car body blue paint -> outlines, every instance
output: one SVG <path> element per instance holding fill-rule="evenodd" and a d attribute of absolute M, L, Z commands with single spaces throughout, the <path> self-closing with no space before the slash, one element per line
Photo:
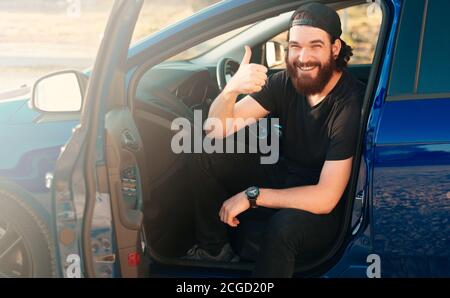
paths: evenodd
<path fill-rule="evenodd" d="M 386 101 L 386 97 L 402 1 L 390 0 L 388 4 L 392 16 L 381 66 L 364 138 L 364 159 L 366 166 L 364 189 L 366 194 L 363 220 L 360 228 L 350 240 L 337 263 L 325 273 L 324 277 L 366 277 L 367 264 L 366 257 L 373 252 L 381 256 L 383 276 L 450 276 L 449 232 L 450 168 L 450 117 L 450 99 Z M 0 150 L 0 176 L 30 193 L 50 194 L 45 187 L 44 175 L 53 169 L 61 147 L 70 137 L 73 129 L 79 122 L 75 120 L 68 121 L 39 122 L 40 113 L 29 109 L 28 99 L 23 99 L 0 102 L 0 136 L 4 143 Z M 253 1 L 227 1 L 196 14 L 182 22 L 171 26 L 152 35 L 135 45 L 129 52 L 130 59 L 141 54 L 161 40 L 173 35 L 205 19 L 219 15 L 223 11 L 249 4 Z M 47 203 L 35 201 L 36 208 L 49 224 L 51 210 Z M 127 89 L 129 79 L 136 68 L 134 66 L 127 74 Z"/>
<path fill-rule="evenodd" d="M 389 101 L 383 105 L 383 111 L 376 141 L 377 144 L 408 143 L 423 143 L 446 142 L 450 141 L 449 130 L 442 129 L 450 126 L 450 97 L 439 99 L 413 100 Z"/>

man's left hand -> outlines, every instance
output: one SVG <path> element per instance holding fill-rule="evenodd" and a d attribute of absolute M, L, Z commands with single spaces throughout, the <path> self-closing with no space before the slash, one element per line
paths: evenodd
<path fill-rule="evenodd" d="M 243 212 L 250 208 L 250 204 L 245 193 L 246 192 L 240 192 L 224 202 L 220 211 L 219 214 L 221 221 L 233 227 L 238 227 L 239 221 L 236 217 Z"/>

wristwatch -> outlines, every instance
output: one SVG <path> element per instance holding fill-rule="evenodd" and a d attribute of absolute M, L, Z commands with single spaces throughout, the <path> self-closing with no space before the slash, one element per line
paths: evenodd
<path fill-rule="evenodd" d="M 256 208 L 258 207 L 256 202 L 259 195 L 260 194 L 259 187 L 255 186 L 250 186 L 252 187 L 247 188 L 245 192 L 246 196 L 250 203 L 250 208 Z"/>

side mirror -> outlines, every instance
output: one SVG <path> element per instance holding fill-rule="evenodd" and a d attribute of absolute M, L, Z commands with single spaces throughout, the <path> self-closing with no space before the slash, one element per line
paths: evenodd
<path fill-rule="evenodd" d="M 281 44 L 277 42 L 273 41 L 268 41 L 265 46 L 266 58 L 266 62 L 268 67 L 270 68 L 284 64 L 285 60 L 284 58 L 285 52 L 284 46 Z"/>
<path fill-rule="evenodd" d="M 67 113 L 80 112 L 81 110 L 82 102 L 88 79 L 86 75 L 80 72 L 73 70 L 68 70 L 49 74 L 39 79 L 34 83 L 32 93 L 31 104 L 34 109 L 45 113 Z"/>

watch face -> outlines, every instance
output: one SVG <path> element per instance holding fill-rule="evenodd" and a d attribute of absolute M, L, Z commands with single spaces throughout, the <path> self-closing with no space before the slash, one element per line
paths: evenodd
<path fill-rule="evenodd" d="M 248 197 L 253 198 L 257 197 L 259 194 L 259 188 L 257 187 L 251 187 L 249 188 L 248 188 L 246 192 Z"/>

